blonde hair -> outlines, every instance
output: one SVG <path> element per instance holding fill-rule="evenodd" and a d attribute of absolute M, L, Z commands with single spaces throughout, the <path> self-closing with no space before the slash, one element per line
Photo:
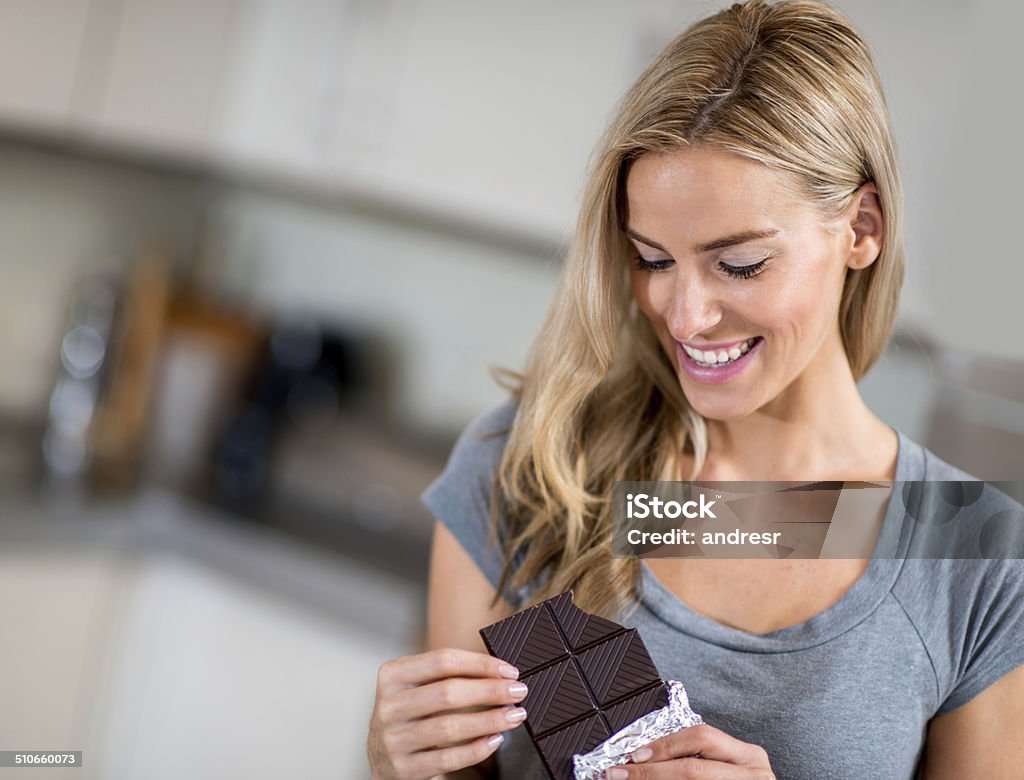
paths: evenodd
<path fill-rule="evenodd" d="M 633 303 L 629 275 L 629 245 L 624 235 L 625 179 L 631 162 L 647 152 L 671 152 L 695 143 L 729 151 L 791 174 L 801 193 L 828 218 L 843 212 L 863 183 L 876 185 L 886 227 L 879 257 L 865 269 L 848 270 L 838 312 L 842 339 L 855 380 L 863 376 L 883 352 L 895 318 L 903 276 L 902 195 L 893 134 L 880 81 L 868 47 L 840 12 L 814 0 L 749 0 L 697 22 L 670 43 L 627 92 L 593 156 L 579 217 L 554 300 L 523 373 L 507 384 L 519 406 L 495 480 L 492 520 L 505 560 L 500 593 L 534 584 L 532 602 L 574 588 L 579 606 L 611 617 L 635 602 L 640 561 L 610 557 L 610 493 L 614 480 L 680 479 L 684 452 L 694 459 L 689 479 L 695 479 L 707 457 L 706 422 L 690 406 L 649 322 Z"/>

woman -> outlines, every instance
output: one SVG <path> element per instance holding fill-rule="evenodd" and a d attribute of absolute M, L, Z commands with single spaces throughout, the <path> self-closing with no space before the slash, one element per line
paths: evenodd
<path fill-rule="evenodd" d="M 855 385 L 882 353 L 894 320 L 903 273 L 901 188 L 887 106 L 869 50 L 843 16 L 818 2 L 750 0 L 698 22 L 669 45 L 628 92 L 598 149 L 570 253 L 550 315 L 508 403 L 476 420 L 458 443 L 445 471 L 423 497 L 437 518 L 430 582 L 429 651 L 382 665 L 368 749 L 376 780 L 453 777 L 545 777 L 521 724 L 526 690 L 515 670 L 484 653 L 477 630 L 523 607 L 573 587 L 577 605 L 638 628 L 664 678 L 685 681 L 693 707 L 710 725 L 689 728 L 635 753 L 632 763 L 608 771 L 608 778 L 903 778 L 1020 777 L 1024 759 L 1020 728 L 1024 707 L 1024 579 L 1019 561 L 622 559 L 610 556 L 610 496 L 613 481 L 654 479 L 891 481 L 971 479 L 873 415 Z M 893 529 L 902 507 L 894 492 L 860 530 L 874 542 Z"/>

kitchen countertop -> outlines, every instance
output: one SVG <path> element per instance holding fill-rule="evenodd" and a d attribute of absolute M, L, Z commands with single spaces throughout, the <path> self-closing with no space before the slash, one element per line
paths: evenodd
<path fill-rule="evenodd" d="M 0 494 L 0 543 L 7 554 L 15 553 L 18 546 L 43 546 L 53 549 L 78 549 L 87 545 L 131 554 L 174 554 L 199 562 L 310 609 L 368 630 L 381 637 L 406 641 L 420 630 L 423 621 L 424 587 L 414 581 L 400 579 L 363 560 L 316 547 L 278 529 L 259 525 L 162 488 L 151 486 L 131 495 L 117 498 L 88 498 L 31 491 Z M 382 622 L 380 614 L 393 616 Z"/>

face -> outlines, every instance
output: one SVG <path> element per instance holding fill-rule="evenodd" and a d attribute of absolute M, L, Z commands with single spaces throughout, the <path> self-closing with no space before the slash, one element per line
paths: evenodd
<path fill-rule="evenodd" d="M 726 151 L 691 148 L 672 153 L 643 155 L 632 164 L 626 183 L 629 221 L 627 232 L 639 258 L 632 259 L 631 283 L 639 307 L 652 324 L 691 405 L 707 419 L 739 419 L 772 403 L 786 403 L 786 393 L 799 383 L 846 362 L 838 324 L 838 312 L 846 269 L 873 260 L 878 248 L 860 240 L 849 219 L 826 223 L 819 212 L 797 195 L 786 174 Z M 872 228 L 880 240 L 880 222 Z"/>

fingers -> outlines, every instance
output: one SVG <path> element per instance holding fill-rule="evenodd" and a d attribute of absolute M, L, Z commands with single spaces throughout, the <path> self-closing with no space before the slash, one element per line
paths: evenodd
<path fill-rule="evenodd" d="M 451 678 L 406 690 L 401 695 L 402 719 L 410 720 L 441 712 L 479 706 L 498 706 L 519 703 L 524 699 L 528 691 L 527 686 L 521 682 L 502 679 Z M 388 720 L 388 713 L 381 714 Z"/>
<path fill-rule="evenodd" d="M 492 754 L 500 745 L 504 737 L 498 734 L 485 736 L 466 744 L 435 750 L 430 750 L 402 756 L 394 761 L 394 769 L 399 777 L 420 778 L 430 778 L 478 764 Z"/>
<path fill-rule="evenodd" d="M 742 766 L 769 767 L 768 757 L 765 751 L 759 746 L 741 741 L 707 724 L 687 728 L 664 737 L 633 753 L 633 762 L 657 762 L 677 758 L 699 755 L 709 761 L 715 761 Z"/>
<path fill-rule="evenodd" d="M 632 756 L 633 763 L 609 769 L 605 776 L 610 780 L 667 780 L 671 778 L 700 778 L 704 780 L 775 780 L 766 752 L 759 746 L 744 742 L 705 724 L 681 730 L 654 742 L 634 752 Z"/>
<path fill-rule="evenodd" d="M 473 713 L 454 713 L 412 722 L 394 732 L 390 747 L 401 754 L 446 747 L 503 732 L 516 727 L 525 720 L 526 712 L 523 708 L 500 707 Z"/>
<path fill-rule="evenodd" d="M 629 764 L 607 770 L 606 775 L 607 780 L 684 780 L 688 778 L 697 778 L 701 780 L 776 780 L 770 769 L 732 764 L 691 757 L 660 762 L 635 765 Z"/>
<path fill-rule="evenodd" d="M 368 752 L 376 776 L 405 780 L 423 780 L 478 764 L 494 752 L 503 740 L 502 733 L 521 724 L 527 715 L 523 708 L 510 706 L 524 700 L 528 686 L 518 681 L 518 669 L 486 654 L 456 649 L 443 649 L 401 658 L 384 663 L 378 672 L 377 697 L 368 737 Z"/>
<path fill-rule="evenodd" d="M 378 691 L 383 692 L 423 684 L 451 677 L 492 677 L 510 679 L 518 679 L 518 670 L 503 661 L 487 654 L 451 648 L 447 648 L 405 657 L 383 663 L 378 673 Z"/>

